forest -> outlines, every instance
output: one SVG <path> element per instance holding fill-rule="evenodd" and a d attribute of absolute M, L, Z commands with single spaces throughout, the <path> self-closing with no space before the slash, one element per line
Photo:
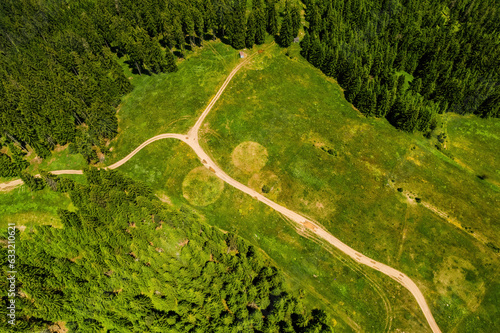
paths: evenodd
<path fill-rule="evenodd" d="M 6 307 L 1 307 L 1 331 L 28 332 L 43 330 L 57 322 L 64 322 L 70 332 L 322 332 L 333 332 L 330 319 L 323 310 L 306 308 L 298 295 L 294 295 L 284 284 L 283 274 L 258 250 L 238 236 L 209 226 L 190 208 L 168 206 L 155 197 L 147 186 L 113 171 L 98 170 L 93 168 L 85 171 L 87 186 L 46 173 L 40 180 L 54 191 L 68 193 L 75 207 L 74 211 L 60 210 L 58 215 L 65 227 L 38 226 L 16 237 L 23 242 L 17 242 L 17 324 L 12 328 L 7 322 Z M 1 247 L 2 267 L 6 268 L 7 248 Z M 7 291 L 7 282 L 4 278 L 0 284 Z M 0 238 L 7 239 L 6 233 Z"/>
<path fill-rule="evenodd" d="M 100 1 L 83 0 L 71 1 L 48 0 L 44 1 L 7 0 L 0 3 L 0 134 L 2 146 L 12 142 L 25 151 L 30 146 L 40 158 L 47 158 L 55 145 L 71 143 L 70 150 L 74 153 L 81 153 L 90 164 L 97 161 L 97 147 L 105 153 L 105 141 L 115 138 L 117 131 L 116 109 L 122 96 L 131 91 L 132 87 L 121 65 L 122 61 L 140 75 L 172 72 L 177 70 L 176 57 L 184 58 L 184 52 L 196 45 L 201 46 L 204 40 L 218 38 L 238 49 L 264 43 L 267 34 L 277 35 L 279 18 L 276 0 L 255 0 L 249 9 L 247 0 L 175 0 L 159 1 L 110 0 Z M 299 7 L 287 4 L 284 13 L 285 23 L 282 27 L 280 43 L 289 46 L 300 27 Z M 1 157 L 0 162 L 10 170 L 23 169 L 19 162 Z"/>
<path fill-rule="evenodd" d="M 303 56 L 312 64 L 329 76 L 336 78 L 344 89 L 346 98 L 366 116 L 385 117 L 396 127 L 409 132 L 420 131 L 428 134 L 436 125 L 435 114 L 453 112 L 463 115 L 472 113 L 482 117 L 500 117 L 500 41 L 498 37 L 500 30 L 500 14 L 497 0 L 478 1 L 468 0 L 461 1 L 357 0 L 338 1 L 326 0 L 303 0 L 306 7 L 305 18 L 308 24 L 305 36 L 301 43 Z M 413 78 L 409 84 L 407 75 Z"/>
<path fill-rule="evenodd" d="M 55 1 L 6 0 L 0 3 L 0 148 L 14 144 L 26 153 L 29 145 L 41 159 L 48 157 L 55 146 L 70 143 L 70 153 L 80 153 L 90 164 L 98 161 L 98 152 L 107 153 L 105 143 L 116 136 L 118 127 L 116 113 L 121 97 L 133 89 L 122 67 L 122 62 L 141 76 L 177 71 L 177 60 L 195 46 L 203 46 L 203 41 L 217 38 L 237 49 L 263 44 L 267 35 L 274 36 L 280 46 L 288 48 L 301 29 L 302 4 L 288 1 L 266 0 L 165 0 L 155 0 Z M 498 117 L 500 113 L 500 50 L 498 36 L 500 20 L 495 0 L 451 2 L 447 1 L 355 0 L 343 1 L 321 0 L 304 0 L 306 28 L 301 43 L 301 53 L 309 62 L 337 80 L 344 89 L 347 100 L 367 116 L 385 117 L 397 128 L 407 131 L 421 131 L 428 136 L 437 125 L 435 115 L 441 113 L 476 114 L 482 117 Z M 1 154 L 2 175 L 17 175 L 25 166 L 17 157 Z"/>

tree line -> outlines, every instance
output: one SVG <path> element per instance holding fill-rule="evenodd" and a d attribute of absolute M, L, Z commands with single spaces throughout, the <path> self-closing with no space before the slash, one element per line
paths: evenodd
<path fill-rule="evenodd" d="M 17 271 L 16 326 L 12 327 L 6 321 L 6 307 L 0 307 L 0 326 L 8 332 L 24 332 L 41 331 L 57 322 L 64 322 L 70 332 L 322 332 L 333 332 L 328 314 L 318 309 L 309 310 L 300 299 L 285 286 L 283 274 L 256 249 L 241 238 L 231 233 L 225 233 L 206 224 L 194 211 L 187 207 L 175 208 L 164 204 L 153 195 L 150 188 L 114 171 L 89 169 L 85 171 L 86 185 L 45 173 L 41 179 L 44 184 L 56 191 L 69 194 L 75 209 L 57 212 L 64 227 L 38 226 L 17 236 Z M 0 255 L 2 267 L 6 269 L 7 248 L 2 245 Z M 7 288 L 5 279 L 0 282 L 1 288 Z"/>
<path fill-rule="evenodd" d="M 122 96 L 131 91 L 132 87 L 121 64 L 123 62 L 140 75 L 177 71 L 176 56 L 183 57 L 185 50 L 217 37 L 238 49 L 263 44 L 267 35 L 280 36 L 279 43 L 288 47 L 300 26 L 299 8 L 286 2 L 283 10 L 284 22 L 280 33 L 280 16 L 277 0 L 254 0 L 249 8 L 247 0 L 115 0 L 93 1 L 89 0 L 57 1 L 4 0 L 0 4 L 0 116 L 0 142 L 14 143 L 26 152 L 30 146 L 40 158 L 47 158 L 55 145 L 72 143 L 72 152 L 81 153 L 89 163 L 97 161 L 96 146 L 104 149 L 106 141 L 115 137 L 117 132 L 116 108 Z"/>
<path fill-rule="evenodd" d="M 305 18 L 308 24 L 305 37 L 301 43 L 303 56 L 326 74 L 335 78 L 346 89 L 345 97 L 364 114 L 377 117 L 385 117 L 396 127 L 409 132 L 418 131 L 427 132 L 437 124 L 433 120 L 436 113 L 453 112 L 460 114 L 476 114 L 482 117 L 500 117 L 500 50 L 498 39 L 500 24 L 500 12 L 496 10 L 497 2 L 493 0 L 477 1 L 467 0 L 456 2 L 445 1 L 373 0 L 349 0 L 343 1 L 321 0 L 302 0 L 306 7 Z M 405 77 L 414 75 L 413 81 L 409 85 Z"/>

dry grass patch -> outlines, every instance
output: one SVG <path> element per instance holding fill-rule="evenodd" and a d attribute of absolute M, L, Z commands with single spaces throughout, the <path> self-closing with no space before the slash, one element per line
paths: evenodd
<path fill-rule="evenodd" d="M 193 206 L 206 206 L 213 203 L 218 200 L 224 188 L 224 182 L 220 179 L 212 172 L 205 167 L 201 166 L 194 169 L 187 174 L 182 184 L 183 194 L 184 198 L 190 202 Z"/>
<path fill-rule="evenodd" d="M 240 144 L 234 149 L 231 156 L 233 164 L 239 169 L 245 173 L 248 174 L 258 173 L 266 164 L 268 159 L 268 154 L 267 149 L 263 146 L 256 142 L 247 141 Z"/>

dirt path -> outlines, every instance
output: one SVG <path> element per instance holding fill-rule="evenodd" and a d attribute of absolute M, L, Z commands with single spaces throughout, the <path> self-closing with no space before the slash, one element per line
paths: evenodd
<path fill-rule="evenodd" d="M 418 287 L 408 276 L 397 270 L 384 264 L 377 262 L 353 249 L 329 233 L 313 221 L 304 217 L 289 209 L 280 205 L 269 199 L 252 189 L 238 182 L 225 173 L 208 155 L 199 144 L 198 135 L 198 131 L 202 123 L 225 89 L 231 80 L 241 67 L 245 65 L 254 56 L 252 55 L 238 65 L 230 74 L 218 92 L 206 108 L 194 126 L 187 135 L 170 133 L 158 135 L 146 141 L 121 160 L 107 167 L 107 169 L 114 169 L 124 164 L 145 147 L 155 141 L 168 138 L 174 138 L 183 141 L 193 149 L 204 166 L 212 171 L 221 179 L 230 185 L 272 208 L 303 228 L 305 228 L 320 238 L 326 241 L 346 254 L 356 262 L 363 264 L 381 272 L 395 280 L 411 292 L 421 309 L 431 328 L 434 333 L 439 333 L 441 332 L 429 308 L 423 295 Z M 60 171 L 52 171 L 53 174 L 82 174 L 82 170 L 62 170 Z M 17 180 L 0 185 L 0 189 L 14 186 L 22 184 L 22 180 Z"/>

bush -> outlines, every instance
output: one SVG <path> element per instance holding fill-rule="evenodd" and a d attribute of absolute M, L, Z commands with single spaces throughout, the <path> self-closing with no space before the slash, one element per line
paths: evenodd
<path fill-rule="evenodd" d="M 397 188 L 397 191 L 402 192 L 403 192 L 403 188 L 399 187 L 401 188 Z"/>

